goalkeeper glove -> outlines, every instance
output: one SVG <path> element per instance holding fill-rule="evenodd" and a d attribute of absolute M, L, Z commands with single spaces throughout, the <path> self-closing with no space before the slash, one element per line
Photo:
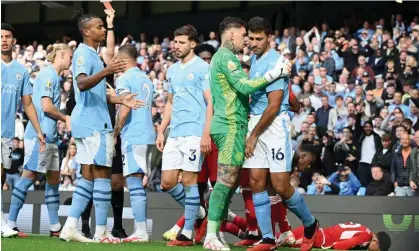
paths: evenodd
<path fill-rule="evenodd" d="M 272 69 L 265 73 L 264 77 L 270 82 L 272 82 L 278 79 L 279 78 L 285 77 L 290 75 L 292 65 L 291 64 L 288 59 L 284 58 L 285 57 L 280 57 L 277 61 L 273 69 Z"/>

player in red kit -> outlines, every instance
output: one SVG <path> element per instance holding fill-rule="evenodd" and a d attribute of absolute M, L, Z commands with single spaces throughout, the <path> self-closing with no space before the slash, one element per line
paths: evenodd
<path fill-rule="evenodd" d="M 388 251 L 391 245 L 391 240 L 388 234 L 384 232 L 373 233 L 369 228 L 360 224 L 349 222 L 348 223 L 335 225 L 328 228 L 321 228 L 317 230 L 316 237 L 313 247 L 317 248 L 339 250 L 350 250 L 354 249 L 358 250 L 381 251 Z M 293 247 L 300 247 L 304 233 L 304 227 L 298 227 L 292 231 L 296 240 L 295 244 L 291 245 Z"/>

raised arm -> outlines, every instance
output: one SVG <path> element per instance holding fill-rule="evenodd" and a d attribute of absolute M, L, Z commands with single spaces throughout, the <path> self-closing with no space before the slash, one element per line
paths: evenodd
<path fill-rule="evenodd" d="M 114 27 L 113 22 L 115 15 L 115 10 L 113 10 L 105 9 L 104 13 L 108 16 L 106 17 L 107 27 L 107 31 L 106 46 L 106 50 L 104 54 L 103 53 L 103 58 L 106 65 L 108 65 L 112 60 L 114 55 L 115 49 L 115 42 Z"/>

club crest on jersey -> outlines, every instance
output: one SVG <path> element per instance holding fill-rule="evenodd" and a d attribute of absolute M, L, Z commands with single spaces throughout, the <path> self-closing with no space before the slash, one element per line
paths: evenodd
<path fill-rule="evenodd" d="M 188 77 L 189 80 L 193 80 L 194 78 L 194 74 L 193 73 L 189 73 L 187 77 Z"/>
<path fill-rule="evenodd" d="M 20 73 L 16 73 L 16 79 L 18 80 L 22 80 L 22 74 Z"/>
<path fill-rule="evenodd" d="M 233 61 L 230 60 L 229 62 L 228 60 L 227 67 L 230 71 L 232 71 L 236 70 L 237 66 L 236 65 Z"/>
<path fill-rule="evenodd" d="M 77 66 L 84 66 L 85 62 L 84 64 L 84 60 L 83 56 L 79 56 L 77 59 Z"/>

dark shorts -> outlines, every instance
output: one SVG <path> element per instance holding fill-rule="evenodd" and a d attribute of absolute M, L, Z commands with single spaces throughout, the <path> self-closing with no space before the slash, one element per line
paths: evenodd
<path fill-rule="evenodd" d="M 112 174 L 122 174 L 123 172 L 122 158 L 121 147 L 121 139 L 119 135 L 117 138 L 117 142 L 115 146 L 115 157 L 113 158 L 112 167 Z"/>

